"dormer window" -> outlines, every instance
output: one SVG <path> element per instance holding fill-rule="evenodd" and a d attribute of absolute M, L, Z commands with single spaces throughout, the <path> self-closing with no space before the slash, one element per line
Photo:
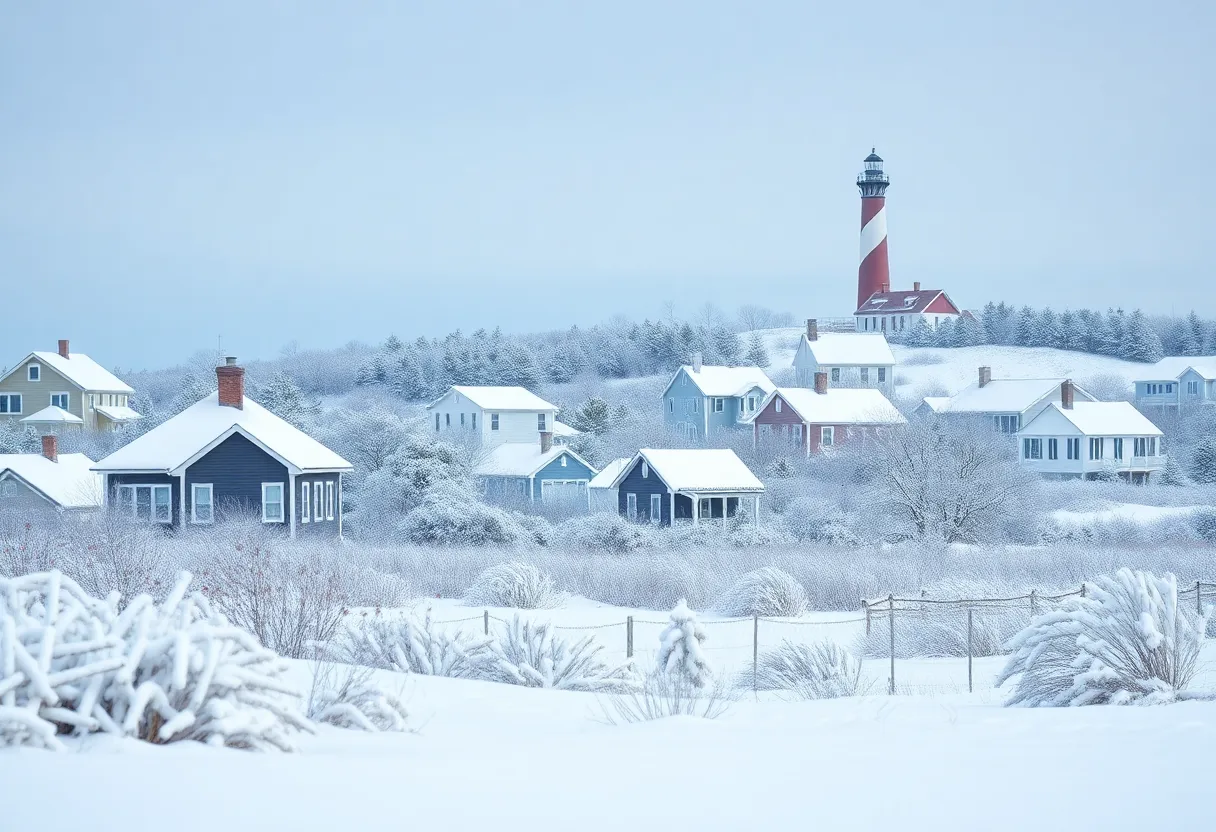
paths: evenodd
<path fill-rule="evenodd" d="M 919 298 L 916 296 L 912 296 L 905 298 L 904 303 L 904 307 L 911 307 L 915 305 Z"/>
<path fill-rule="evenodd" d="M 39 364 L 31 364 L 27 366 L 27 380 L 30 382 L 40 382 L 41 378 L 41 368 Z"/>
<path fill-rule="evenodd" d="M 645 460 L 643 460 L 641 469 L 641 473 L 643 478 L 648 478 L 649 473 L 649 469 L 648 464 Z"/>

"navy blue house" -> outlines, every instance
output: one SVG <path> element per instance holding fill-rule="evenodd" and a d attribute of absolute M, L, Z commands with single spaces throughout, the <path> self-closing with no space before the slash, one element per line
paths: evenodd
<path fill-rule="evenodd" d="M 302 534 L 338 538 L 342 536 L 342 475 L 353 468 L 344 459 L 284 420 L 244 396 L 244 370 L 231 359 L 217 370 L 219 390 L 100 461 L 92 468 L 103 476 L 106 508 L 129 514 L 132 520 L 174 527 L 210 525 L 227 515 L 243 514 L 283 528 L 293 537 Z"/>
<path fill-rule="evenodd" d="M 642 449 L 620 471 L 612 485 L 616 490 L 618 512 L 631 520 L 667 526 L 674 521 L 688 521 L 695 524 L 716 519 L 723 523 L 743 511 L 758 523 L 763 485 L 731 449 Z"/>

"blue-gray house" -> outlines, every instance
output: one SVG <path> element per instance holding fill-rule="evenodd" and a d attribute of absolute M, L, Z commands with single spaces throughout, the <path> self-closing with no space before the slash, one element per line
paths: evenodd
<path fill-rule="evenodd" d="M 1135 404 L 1140 407 L 1173 407 L 1216 403 L 1216 358 L 1168 357 L 1160 361 L 1135 382 Z"/>
<path fill-rule="evenodd" d="M 570 448 L 553 444 L 553 433 L 544 432 L 537 443 L 505 443 L 484 451 L 474 468 L 474 474 L 483 485 L 485 496 L 495 502 L 526 502 L 588 510 L 590 505 L 588 485 L 598 472 Z"/>
<path fill-rule="evenodd" d="M 127 514 L 135 521 L 175 527 L 213 524 L 227 512 L 252 514 L 266 524 L 278 525 L 293 537 L 302 534 L 338 538 L 342 536 L 342 475 L 353 468 L 345 459 L 244 395 L 244 370 L 231 358 L 216 370 L 220 389 L 97 463 L 92 469 L 102 475 L 105 506 Z"/>
<path fill-rule="evenodd" d="M 759 521 L 760 499 L 765 487 L 732 449 L 642 449 L 621 470 L 613 482 L 617 495 L 619 513 L 630 520 L 668 526 L 674 521 L 686 520 L 694 524 L 715 520 L 725 524 L 728 519 L 744 512 L 755 522 Z"/>
<path fill-rule="evenodd" d="M 744 427 L 748 417 L 754 414 L 764 398 L 777 387 L 759 367 L 703 366 L 698 353 L 690 365 L 681 366 L 663 392 L 662 403 L 666 427 L 686 438 L 703 440 L 721 431 Z"/>

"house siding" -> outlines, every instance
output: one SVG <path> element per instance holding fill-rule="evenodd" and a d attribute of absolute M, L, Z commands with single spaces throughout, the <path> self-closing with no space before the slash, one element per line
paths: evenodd
<path fill-rule="evenodd" d="M 11 374 L 0 383 L 0 393 L 16 393 L 22 395 L 22 412 L 18 414 L 0 414 L 0 419 L 13 419 L 20 420 L 51 405 L 51 393 L 69 392 L 69 412 L 85 420 L 85 428 L 93 426 L 93 412 L 86 413 L 84 407 L 84 391 L 74 383 L 68 380 L 50 366 L 35 359 L 30 359 L 17 366 Z M 37 382 L 29 382 L 27 367 L 33 363 L 41 366 L 41 380 Z"/>
<path fill-rule="evenodd" d="M 539 442 L 538 414 L 546 414 L 546 427 L 551 432 L 556 418 L 556 409 L 523 411 L 496 411 L 483 409 L 463 395 L 455 391 L 451 391 L 429 409 L 428 418 L 428 429 L 442 437 L 446 434 L 453 434 L 476 437 L 484 448 L 491 448 L 501 444 L 524 442 Z M 495 413 L 499 414 L 499 430 L 492 430 L 491 415 Z M 436 415 L 440 421 L 436 430 Z M 478 424 L 473 427 L 474 415 Z"/>
<path fill-rule="evenodd" d="M 329 474 L 301 474 L 296 477 L 294 486 L 295 494 L 296 536 L 338 537 L 341 514 L 341 488 L 340 475 L 336 473 Z M 332 482 L 334 489 L 334 519 L 327 519 L 325 512 L 321 512 L 322 519 L 318 519 L 315 503 L 315 487 L 317 483 L 321 483 L 323 496 L 328 484 Z M 305 523 L 302 496 L 302 489 L 306 483 L 309 488 L 310 497 L 309 504 L 309 522 Z"/>
<path fill-rule="evenodd" d="M 662 495 L 660 524 L 666 526 L 671 525 L 672 515 L 672 502 L 668 487 L 652 468 L 649 472 L 649 476 L 644 478 L 642 474 L 643 460 L 638 459 L 618 487 L 618 511 L 621 516 L 628 517 L 628 494 L 632 493 L 637 495 L 637 515 L 639 522 L 649 521 L 651 495 L 658 494 Z"/>
<path fill-rule="evenodd" d="M 257 519 L 261 517 L 263 483 L 275 482 L 283 485 L 285 506 L 289 505 L 288 492 L 289 480 L 287 467 L 240 434 L 233 434 L 191 465 L 186 471 L 186 499 L 190 500 L 193 484 L 212 484 L 216 518 L 222 518 L 225 511 L 251 512 Z"/>
<path fill-rule="evenodd" d="M 23 480 L 10 472 L 0 475 L 0 508 L 9 511 L 28 512 L 33 511 L 50 510 L 59 506 L 32 488 Z"/>
<path fill-rule="evenodd" d="M 550 462 L 532 478 L 533 488 L 533 500 L 542 502 L 543 481 L 548 480 L 580 480 L 588 483 L 595 474 L 590 468 L 569 454 L 563 454 Z M 564 468 L 561 463 L 564 458 L 567 464 Z"/>
<path fill-rule="evenodd" d="M 747 396 L 754 395 L 761 401 L 766 394 L 758 385 L 741 396 L 729 396 L 715 397 L 705 396 L 685 370 L 681 369 L 671 384 L 664 392 L 662 400 L 665 427 L 694 439 L 703 439 L 714 436 L 724 430 L 733 430 L 740 427 L 741 402 L 745 404 Z M 718 397 L 723 400 L 722 412 L 714 412 L 714 402 Z"/>
<path fill-rule="evenodd" d="M 807 453 L 805 428 L 800 442 L 795 442 L 793 434 L 793 426 L 804 427 L 802 417 L 779 395 L 773 397 L 754 420 L 753 425 L 753 438 L 755 443 L 759 442 L 761 437 L 767 432 L 779 437 L 783 428 L 788 432 L 787 438 L 791 446 L 797 448 L 803 453 Z M 782 403 L 781 412 L 777 412 L 776 407 L 778 400 Z"/>
<path fill-rule="evenodd" d="M 121 473 L 121 474 L 105 474 L 105 491 L 108 506 L 116 506 L 118 502 L 118 487 L 122 485 L 171 485 L 171 523 L 165 524 L 174 527 L 180 526 L 182 502 L 181 478 L 161 473 Z"/>

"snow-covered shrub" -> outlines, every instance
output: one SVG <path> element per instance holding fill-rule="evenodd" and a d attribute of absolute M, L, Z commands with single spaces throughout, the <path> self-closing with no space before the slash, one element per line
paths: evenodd
<path fill-rule="evenodd" d="M 512 561 L 492 566 L 484 570 L 477 578 L 466 594 L 465 600 L 468 604 L 525 609 L 548 609 L 560 606 L 565 597 L 557 588 L 552 578 L 532 564 L 520 561 Z"/>
<path fill-rule="evenodd" d="M 1196 535 L 1202 540 L 1212 543 L 1216 543 L 1216 512 L 1211 509 L 1199 509 L 1192 516 L 1192 522 Z"/>
<path fill-rule="evenodd" d="M 630 521 L 616 513 L 602 513 L 569 520 L 561 524 L 557 530 L 558 537 L 576 547 L 614 553 L 626 553 L 642 548 L 654 541 L 654 531 L 651 527 Z"/>
<path fill-rule="evenodd" d="M 325 653 L 336 661 L 373 668 L 425 675 L 458 678 L 486 678 L 497 665 L 491 639 L 477 637 L 463 631 L 448 633 L 435 629 L 430 608 L 421 620 L 414 612 L 402 618 L 363 616 L 349 622 L 326 648 Z"/>
<path fill-rule="evenodd" d="M 310 697 L 308 716 L 316 722 L 330 724 L 341 728 L 371 732 L 399 732 L 408 730 L 408 713 L 400 694 L 389 692 L 371 682 L 372 670 L 365 668 L 347 668 L 338 671 L 333 664 L 318 663 L 314 673 L 314 689 Z"/>
<path fill-rule="evenodd" d="M 695 615 L 682 599 L 670 614 L 670 622 L 660 635 L 660 646 L 656 659 L 658 673 L 679 676 L 686 679 L 695 687 L 705 687 L 712 680 L 712 673 L 702 647 L 707 638 L 705 630 Z"/>
<path fill-rule="evenodd" d="M 769 566 L 747 573 L 719 598 L 714 608 L 723 615 L 736 616 L 758 615 L 763 616 L 799 616 L 806 612 L 808 605 L 808 598 L 804 587 L 788 573 L 778 568 Z"/>
<path fill-rule="evenodd" d="M 512 623 L 503 628 L 496 643 L 499 651 L 497 681 L 529 687 L 608 693 L 633 690 L 637 685 L 637 676 L 631 662 L 621 665 L 611 665 L 602 658 L 603 647 L 590 637 L 574 640 L 559 635 L 551 623 L 527 621 L 516 615 Z"/>
<path fill-rule="evenodd" d="M 421 504 L 409 511 L 397 526 L 398 536 L 405 541 L 420 544 L 471 545 L 506 545 L 532 540 L 532 533 L 518 520 L 518 515 L 474 500 L 465 493 L 451 487 L 440 485 L 432 488 Z"/>
<path fill-rule="evenodd" d="M 707 686 L 699 686 L 685 675 L 668 673 L 656 670 L 647 675 L 639 688 L 629 693 L 613 696 L 604 707 L 605 720 L 614 725 L 638 723 L 675 716 L 689 716 L 714 720 L 730 707 L 730 692 L 725 680 L 720 679 Z"/>
<path fill-rule="evenodd" d="M 1060 608 L 1036 617 L 1010 644 L 1014 653 L 997 680 L 998 686 L 1016 678 L 1009 705 L 1050 706 L 1074 706 L 1094 704 L 1160 704 L 1186 698 L 1185 692 L 1196 671 L 1208 618 L 1179 603 L 1177 581 L 1171 573 L 1158 578 L 1150 572 L 1121 569 L 1112 576 L 1103 576 L 1088 585 L 1087 596 L 1067 599 Z"/>
<path fill-rule="evenodd" d="M 778 648 L 760 653 L 754 680 L 755 689 L 769 691 L 788 691 L 807 699 L 822 699 L 855 696 L 861 691 L 861 661 L 849 651 L 830 641 L 823 641 L 813 644 L 796 643 L 785 640 Z M 738 687 L 752 687 L 753 681 L 751 672 L 743 672 L 737 679 Z"/>

